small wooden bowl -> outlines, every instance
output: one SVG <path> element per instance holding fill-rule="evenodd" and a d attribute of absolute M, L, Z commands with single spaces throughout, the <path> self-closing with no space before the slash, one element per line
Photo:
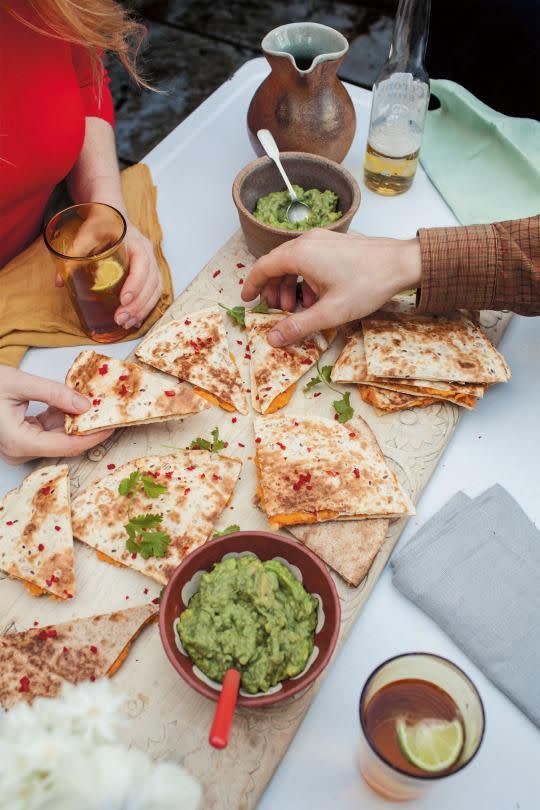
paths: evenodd
<path fill-rule="evenodd" d="M 305 590 L 320 597 L 319 620 L 315 636 L 315 647 L 319 649 L 317 656 L 300 676 L 282 681 L 279 691 L 249 697 L 241 691 L 238 700 L 240 706 L 255 708 L 274 705 L 290 698 L 310 686 L 326 667 L 333 653 L 339 633 L 341 612 L 339 600 L 334 583 L 325 566 L 316 556 L 297 541 L 287 539 L 282 536 L 262 531 L 234 533 L 208 542 L 191 553 L 174 572 L 162 596 L 159 621 L 161 639 L 167 656 L 175 669 L 183 679 L 199 693 L 215 701 L 219 698 L 220 688 L 212 686 L 194 672 L 194 664 L 187 654 L 182 653 L 177 643 L 175 622 L 186 607 L 182 597 L 183 590 L 198 572 L 210 571 L 227 554 L 249 552 L 264 561 L 278 557 L 299 569 Z"/>
<path fill-rule="evenodd" d="M 257 220 L 252 214 L 259 198 L 275 191 L 283 190 L 284 184 L 274 163 L 267 157 L 262 157 L 250 163 L 238 173 L 233 185 L 232 192 L 233 200 L 237 208 L 240 222 L 248 248 L 256 258 L 269 252 L 280 244 L 300 236 L 303 232 L 293 231 L 272 227 Z M 343 215 L 340 219 L 326 228 L 331 231 L 345 232 L 349 229 L 352 219 L 359 207 L 361 195 L 358 184 L 352 175 L 338 163 L 323 157 L 301 152 L 283 152 L 280 157 L 291 182 L 307 189 L 331 190 L 337 194 L 339 199 L 339 209 Z"/>

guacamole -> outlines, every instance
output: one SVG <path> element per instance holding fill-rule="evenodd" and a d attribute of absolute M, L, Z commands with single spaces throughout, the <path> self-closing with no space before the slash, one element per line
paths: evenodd
<path fill-rule="evenodd" d="M 310 189 L 306 191 L 297 185 L 292 185 L 298 196 L 299 201 L 308 204 L 311 209 L 311 215 L 306 219 L 297 223 L 290 223 L 287 218 L 287 210 L 291 201 L 287 191 L 273 192 L 263 197 L 259 198 L 253 216 L 260 221 L 271 226 L 296 231 L 303 231 L 318 227 L 324 227 L 330 225 L 342 217 L 342 213 L 338 209 L 338 196 L 333 192 L 328 190 Z"/>
<path fill-rule="evenodd" d="M 203 574 L 198 591 L 192 596 L 186 609 L 181 614 L 176 624 L 178 635 L 186 651 L 197 666 L 212 680 L 222 682 L 228 668 L 237 668 L 241 673 L 241 685 L 247 693 L 265 692 L 282 680 L 302 672 L 314 647 L 314 633 L 317 622 L 318 600 L 308 593 L 285 565 L 276 560 L 262 562 L 254 555 L 228 558 L 217 564 L 211 572 Z"/>

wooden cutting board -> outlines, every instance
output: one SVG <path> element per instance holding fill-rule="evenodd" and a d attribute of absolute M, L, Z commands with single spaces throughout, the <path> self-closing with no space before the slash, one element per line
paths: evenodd
<path fill-rule="evenodd" d="M 318 684 L 286 704 L 264 710 L 238 709 L 229 747 L 219 752 L 208 746 L 207 739 L 215 704 L 198 695 L 180 679 L 165 657 L 156 625 L 144 630 L 113 682 L 130 696 L 127 707 L 130 722 L 124 733 L 126 741 L 148 752 L 152 757 L 180 762 L 203 784 L 205 810 L 250 810 L 256 803 L 291 741 L 318 688 Z M 254 445 L 251 416 L 227 413 L 216 407 L 182 420 L 122 430 L 82 458 L 69 461 L 73 493 L 107 474 L 110 463 L 118 466 L 139 456 L 170 453 L 171 447 L 184 448 L 197 436 L 208 437 L 216 425 L 221 437 L 229 443 L 226 454 L 243 459 L 243 471 L 232 502 L 221 517 L 217 529 L 236 523 L 243 529 L 267 529 L 265 518 L 252 502 L 255 490 Z M 156 597 L 160 587 L 136 572 L 110 566 L 98 560 L 92 550 L 76 542 L 77 594 L 68 604 L 32 598 L 19 583 L 8 579 L 0 580 L 0 632 L 25 629 L 37 621 L 42 625 L 132 606 Z M 378 417 L 370 406 L 362 402 L 354 386 L 348 386 L 355 411 L 370 424 L 387 459 L 412 498 L 417 500 L 433 471 L 457 423 L 460 409 L 447 403 Z M 340 542 L 357 545 L 356 574 L 374 559 L 368 574 L 355 589 L 334 574 L 342 606 L 341 644 L 383 569 L 403 529 L 405 521 L 391 522 L 385 541 L 365 520 L 360 531 L 358 522 L 340 524 L 339 532 L 331 526 L 306 539 L 312 547 L 325 548 L 328 540 L 334 549 Z M 219 302 L 229 306 L 239 305 L 241 285 L 253 261 L 239 232 L 217 254 L 175 302 L 160 323 Z M 315 413 L 332 418 L 334 393 L 325 389 L 319 397 L 304 394 L 300 383 L 285 412 L 293 414 Z M 248 387 L 249 361 L 246 355 L 246 335 L 227 317 L 228 338 Z M 485 312 L 481 321 L 493 342 L 498 342 L 511 315 Z M 339 338 L 324 356 L 324 364 L 332 364 L 343 345 Z"/>

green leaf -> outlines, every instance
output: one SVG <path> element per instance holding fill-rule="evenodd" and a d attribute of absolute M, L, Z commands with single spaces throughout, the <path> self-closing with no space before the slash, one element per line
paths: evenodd
<path fill-rule="evenodd" d="M 210 441 L 198 437 L 191 442 L 190 449 L 203 449 L 207 450 L 211 452 L 212 450 L 212 445 Z"/>
<path fill-rule="evenodd" d="M 216 531 L 213 535 L 212 539 L 215 539 L 235 532 L 240 531 L 240 526 L 236 524 L 233 524 L 220 531 Z"/>
<path fill-rule="evenodd" d="M 212 452 L 218 453 L 221 449 L 225 448 L 226 444 L 219 438 L 219 428 L 217 427 L 210 432 L 213 438 L 212 448 Z"/>
<path fill-rule="evenodd" d="M 350 420 L 354 414 L 354 410 L 350 403 L 350 392 L 345 392 L 341 400 L 333 401 L 333 406 L 338 416 L 338 421 L 343 424 Z"/>
<path fill-rule="evenodd" d="M 245 328 L 245 306 L 239 306 L 228 308 L 222 304 L 218 305 L 223 308 L 232 320 L 236 322 L 240 327 Z"/>
<path fill-rule="evenodd" d="M 161 558 L 165 556 L 168 546 L 171 542 L 170 538 L 165 532 L 159 531 L 153 532 L 144 532 L 140 544 L 140 553 L 143 559 L 148 559 L 151 557 Z"/>
<path fill-rule="evenodd" d="M 269 311 L 268 302 L 263 298 L 259 303 L 250 309 L 251 312 L 258 313 L 267 314 Z"/>
<path fill-rule="evenodd" d="M 131 525 L 136 530 L 140 530 L 152 528 L 160 524 L 163 518 L 163 514 L 147 514 L 145 515 L 140 515 L 130 518 L 128 526 Z"/>
<path fill-rule="evenodd" d="M 156 498 L 167 491 L 167 487 L 165 484 L 161 484 L 157 483 L 153 477 L 149 476 L 142 476 L 142 482 L 143 486 L 146 496 L 152 498 Z"/>
<path fill-rule="evenodd" d="M 331 379 L 331 374 L 333 369 L 333 365 L 328 365 L 323 367 L 320 371 L 320 376 L 323 382 L 330 385 Z"/>
<path fill-rule="evenodd" d="M 219 453 L 220 450 L 226 447 L 226 443 L 219 438 L 219 428 L 217 427 L 210 432 L 213 438 L 212 442 L 208 440 L 198 437 L 191 442 L 190 449 L 204 449 L 214 453 Z"/>
<path fill-rule="evenodd" d="M 139 481 L 140 473 L 139 471 L 135 471 L 130 474 L 128 478 L 122 480 L 119 485 L 118 490 L 119 494 L 123 496 L 128 496 L 135 488 Z"/>
<path fill-rule="evenodd" d="M 321 378 L 318 374 L 316 377 L 311 378 L 307 384 L 303 387 L 303 391 L 306 392 L 310 391 L 310 390 L 318 385 L 322 382 Z"/>

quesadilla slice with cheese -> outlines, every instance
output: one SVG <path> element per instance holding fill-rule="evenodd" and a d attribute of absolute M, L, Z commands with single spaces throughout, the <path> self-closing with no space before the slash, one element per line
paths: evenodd
<path fill-rule="evenodd" d="M 17 489 L 8 492 L 0 502 L 0 569 L 10 577 L 21 580 L 31 594 L 37 596 L 47 594 L 62 599 L 72 598 L 75 590 L 75 584 L 72 529 L 71 525 L 69 469 L 66 465 L 43 467 L 30 474 Z"/>
<path fill-rule="evenodd" d="M 200 396 L 228 411 L 237 411 L 243 414 L 248 414 L 246 397 L 240 374 L 233 355 L 229 349 L 223 316 L 218 306 L 189 314 L 183 319 L 171 321 L 152 331 L 142 342 L 136 350 L 136 356 L 145 363 L 167 373 L 192 384 Z"/>
<path fill-rule="evenodd" d="M 73 533 L 76 539 L 96 549 L 99 559 L 132 568 L 165 585 L 174 570 L 189 553 L 209 539 L 214 525 L 231 498 L 242 467 L 240 460 L 202 450 L 189 450 L 163 456 L 150 456 L 137 459 L 117 468 L 103 479 L 91 485 L 75 498 L 72 505 Z"/>
<path fill-rule="evenodd" d="M 76 619 L 66 623 L 31 629 L 6 635 L 0 638 L 0 705 L 7 709 L 21 701 L 30 703 L 37 697 L 56 697 L 65 682 L 76 684 L 82 681 L 93 681 L 103 677 L 111 677 L 122 664 L 128 655 L 130 646 L 145 626 L 157 618 L 159 607 L 152 603 L 108 614 Z"/>
<path fill-rule="evenodd" d="M 144 369 L 139 365 L 109 357 L 90 350 L 85 350 L 78 355 L 68 373 L 66 379 L 67 385 L 90 399 L 92 407 L 83 414 L 65 416 L 65 430 L 67 434 L 83 435 L 109 428 L 138 425 L 169 420 L 200 412 L 209 407 L 207 401 L 197 395 L 190 385 L 181 383 L 158 371 Z"/>
<path fill-rule="evenodd" d="M 288 403 L 294 392 L 296 383 L 315 365 L 329 345 L 329 340 L 322 334 L 318 332 L 304 339 L 299 343 L 281 348 L 274 348 L 268 341 L 268 334 L 277 322 L 289 315 L 284 312 L 261 314 L 246 310 L 245 321 L 248 332 L 248 344 L 247 349 L 250 355 L 251 383 L 251 393 L 253 408 L 263 414 L 270 414 L 282 408 Z M 335 332 L 329 336 L 333 338 Z"/>
<path fill-rule="evenodd" d="M 478 326 L 460 313 L 445 316 L 391 313 L 382 311 L 363 319 L 362 324 L 366 357 L 367 373 L 369 378 L 397 378 L 401 379 L 486 384 L 509 381 L 511 375 L 502 355 L 498 352 Z"/>
<path fill-rule="evenodd" d="M 271 528 L 336 520 L 353 520 L 372 517 L 389 518 L 414 514 L 414 506 L 393 472 L 388 466 L 372 431 L 362 419 L 356 418 L 344 424 L 318 416 L 268 416 L 255 419 L 256 466 L 259 486 L 257 492 L 260 506 L 266 514 Z"/>

